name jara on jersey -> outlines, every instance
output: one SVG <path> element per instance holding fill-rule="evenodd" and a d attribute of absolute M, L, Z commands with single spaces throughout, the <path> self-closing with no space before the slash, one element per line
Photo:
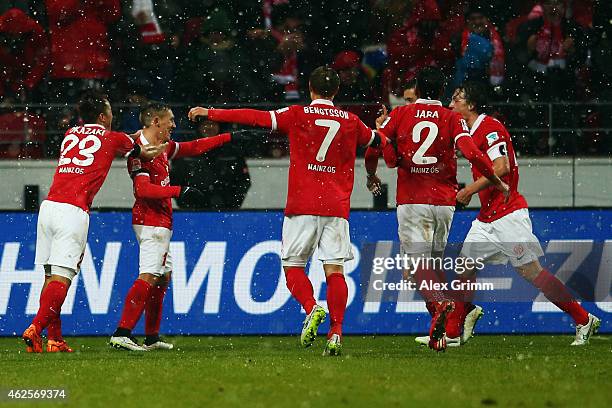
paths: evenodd
<path fill-rule="evenodd" d="M 416 118 L 422 119 L 433 118 L 439 118 L 438 112 L 436 111 L 422 110 L 416 110 L 415 117 Z"/>

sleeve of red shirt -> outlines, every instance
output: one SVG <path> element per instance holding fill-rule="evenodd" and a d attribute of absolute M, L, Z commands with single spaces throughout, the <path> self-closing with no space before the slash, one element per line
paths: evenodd
<path fill-rule="evenodd" d="M 388 118 L 384 121 L 382 126 L 378 131 L 380 134 L 385 136 L 389 139 L 394 140 L 396 137 L 397 125 L 399 121 L 400 112 L 400 108 L 396 108 L 390 113 Z"/>
<path fill-rule="evenodd" d="M 224 133 L 216 136 L 197 139 L 192 141 L 176 143 L 172 154 L 169 153 L 169 158 L 172 159 L 186 157 L 196 156 L 221 146 L 231 141 L 231 133 Z"/>
<path fill-rule="evenodd" d="M 109 136 L 115 144 L 115 156 L 126 156 L 133 150 L 134 146 L 134 140 L 129 136 L 126 133 L 120 132 L 109 131 Z"/>
<path fill-rule="evenodd" d="M 494 171 L 489 161 L 485 157 L 484 153 L 478 149 L 470 137 L 466 135 L 459 135 L 455 143 L 457 148 L 461 151 L 463 155 L 472 165 L 476 167 L 481 174 L 488 178 L 494 176 Z"/>
<path fill-rule="evenodd" d="M 272 128 L 273 123 L 271 112 L 251 109 L 208 109 L 208 117 L 211 121 L 226 123 L 236 123 L 250 126 Z"/>
<path fill-rule="evenodd" d="M 136 198 L 151 199 L 160 199 L 176 197 L 180 196 L 181 186 L 162 186 L 151 183 L 150 178 L 146 173 L 135 174 L 133 178 L 134 194 Z"/>

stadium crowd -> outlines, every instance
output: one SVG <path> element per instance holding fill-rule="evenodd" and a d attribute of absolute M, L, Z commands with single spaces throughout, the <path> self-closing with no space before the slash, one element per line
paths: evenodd
<path fill-rule="evenodd" d="M 403 89 L 424 66 L 441 67 L 448 78 L 447 103 L 455 87 L 468 79 L 486 83 L 498 104 L 511 103 L 496 109 L 515 136 L 518 154 L 612 154 L 612 116 L 610 76 L 612 63 L 610 2 L 606 0 L 317 0 L 267 0 L 248 2 L 233 0 L 7 0 L 0 7 L 0 157 L 57 157 L 63 131 L 78 121 L 72 107 L 83 90 L 92 88 L 106 91 L 116 106 L 123 106 L 114 126 L 130 132 L 138 128 L 138 106 L 150 99 L 183 105 L 261 104 L 275 107 L 306 99 L 309 69 L 327 63 L 339 72 L 342 85 L 336 101 L 359 115 L 372 126 L 381 103 L 400 105 Z M 249 151 L 249 155 L 280 156 L 286 153 L 282 141 Z M 179 137 L 190 138 L 192 134 L 181 107 L 176 106 Z"/>

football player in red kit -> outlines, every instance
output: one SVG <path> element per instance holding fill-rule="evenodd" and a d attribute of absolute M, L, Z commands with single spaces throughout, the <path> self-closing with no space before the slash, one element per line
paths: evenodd
<path fill-rule="evenodd" d="M 137 158 L 129 158 L 128 163 L 128 171 L 133 181 L 135 200 L 132 213 L 132 223 L 140 249 L 139 262 L 139 275 L 127 294 L 120 322 L 110 341 L 111 346 L 134 351 L 143 351 L 155 349 L 172 349 L 173 345 L 161 340 L 159 334 L 163 301 L 171 277 L 172 267 L 172 259 L 169 248 L 172 231 L 172 198 L 192 196 L 195 198 L 202 193 L 192 187 L 170 185 L 169 168 L 169 160 L 199 155 L 240 138 L 240 131 L 233 134 L 227 133 L 186 142 L 176 142 L 170 139 L 172 131 L 176 128 L 174 114 L 169 106 L 158 103 L 151 103 L 141 111 L 140 118 L 143 128 L 136 142 L 143 146 L 167 144 L 167 149 L 152 161 L 143 162 Z M 144 311 L 145 315 L 145 341 L 141 346 L 132 335 L 132 331 Z"/>
<path fill-rule="evenodd" d="M 440 99 L 443 92 L 445 80 L 440 70 L 433 68 L 424 68 L 417 76 L 416 91 L 418 98 L 414 104 L 397 107 L 379 129 L 384 136 L 397 143 L 397 151 L 385 154 L 387 164 L 398 168 L 397 191 L 398 230 L 402 255 L 413 258 L 440 258 L 444 252 L 455 209 L 456 195 L 458 190 L 455 148 L 459 149 L 467 159 L 499 189 L 502 199 L 509 187 L 495 175 L 490 164 L 474 144 L 469 136 L 467 125 L 460 115 L 442 106 Z M 430 347 L 440 351 L 446 348 L 446 338 L 444 334 L 445 320 L 453 305 L 440 290 L 420 291 L 433 318 L 430 333 Z M 366 153 L 366 166 L 369 188 L 375 189 L 371 180 L 376 177 L 377 160 L 381 151 L 370 148 Z M 435 271 L 419 268 L 413 272 L 417 281 L 434 279 Z M 394 150 L 391 142 L 381 150 Z M 388 160 L 387 156 L 396 156 L 396 161 Z"/>
<path fill-rule="evenodd" d="M 22 335 L 27 347 L 27 351 L 39 353 L 43 351 L 41 332 L 46 328 L 48 333 L 47 352 L 71 352 L 72 350 L 62 338 L 60 311 L 73 278 L 78 273 L 86 245 L 89 223 L 89 211 L 94 198 L 105 180 L 114 158 L 118 155 L 143 158 L 148 161 L 165 150 L 166 145 L 141 147 L 131 137 L 124 133 L 111 131 L 112 113 L 110 104 L 106 96 L 93 92 L 87 92 L 81 99 L 78 106 L 79 114 L 85 125 L 71 128 L 66 133 L 62 143 L 58 165 L 47 197 L 41 204 L 38 219 L 35 264 L 44 266 L 45 282 L 41 293 L 39 309 L 31 324 Z"/>
<path fill-rule="evenodd" d="M 482 175 L 479 169 L 472 168 L 474 182 L 460 191 L 456 197 L 459 202 L 467 205 L 474 194 L 478 193 L 482 207 L 477 218 L 473 223 L 464 241 L 462 255 L 475 259 L 480 256 L 485 262 L 493 264 L 505 264 L 509 261 L 519 274 L 539 289 L 553 303 L 573 319 L 576 326 L 576 336 L 572 345 L 579 346 L 588 344 L 590 337 L 600 326 L 600 320 L 585 310 L 571 294 L 563 283 L 540 264 L 539 259 L 543 252 L 538 239 L 533 233 L 526 200 L 518 191 L 519 171 L 511 137 L 502 123 L 496 119 L 481 112 L 488 102 L 487 88 L 478 83 L 466 83 L 455 91 L 451 104 L 452 109 L 461 114 L 468 124 L 472 138 L 479 149 L 487 155 L 497 175 L 510 186 L 510 194 L 507 201 L 498 193 Z M 471 310 L 468 302 L 465 311 L 457 310 L 450 315 L 449 324 L 461 325 L 461 314 Z"/>
<path fill-rule="evenodd" d="M 344 262 L 353 259 L 348 222 L 357 146 L 382 146 L 387 141 L 369 128 L 355 115 L 334 107 L 333 99 L 338 91 L 340 81 L 337 73 L 329 67 L 319 67 L 312 72 L 309 80 L 311 104 L 306 106 L 291 106 L 273 111 L 208 109 L 197 107 L 190 110 L 189 117 L 193 120 L 199 116 L 207 116 L 211 121 L 230 122 L 269 128 L 287 134 L 290 144 L 290 161 L 287 200 L 282 232 L 282 261 L 288 288 L 293 296 L 303 307 L 307 315 L 302 328 L 301 343 L 306 348 L 313 344 L 319 326 L 326 316 L 325 310 L 315 302 L 312 285 L 305 273 L 305 265 L 316 248 L 325 272 L 327 284 L 327 300 L 331 323 L 324 355 L 337 355 L 341 353 L 342 325 L 349 291 L 343 273 Z"/>

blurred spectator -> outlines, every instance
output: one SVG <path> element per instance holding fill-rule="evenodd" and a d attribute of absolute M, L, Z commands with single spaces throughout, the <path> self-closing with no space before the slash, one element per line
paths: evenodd
<path fill-rule="evenodd" d="M 43 117 L 27 112 L 16 112 L 10 107 L 11 102 L 10 98 L 6 98 L 0 106 L 0 158 L 7 158 L 11 159 L 22 158 L 39 158 L 43 157 L 44 150 L 43 145 L 46 135 L 45 128 L 45 121 Z M 4 111 L 5 106 L 8 110 Z"/>
<path fill-rule="evenodd" d="M 219 148 L 208 152 L 198 157 L 188 158 L 173 161 L 173 167 L 171 173 L 172 184 L 189 185 L 197 188 L 204 193 L 205 198 L 204 202 L 194 202 L 177 199 L 177 204 L 182 208 L 235 209 L 240 208 L 251 185 L 250 177 L 247 165 L 240 147 L 231 144 L 227 144 Z M 196 138 L 215 136 L 221 132 L 219 123 L 203 120 L 197 124 Z"/>
<path fill-rule="evenodd" d="M 544 0 L 542 6 L 543 12 L 541 17 L 527 20 L 519 27 L 518 38 L 518 45 L 523 50 L 526 57 L 528 70 L 526 70 L 523 78 L 524 90 L 529 96 L 537 99 L 550 101 L 559 100 L 567 100 L 574 95 L 576 79 L 574 74 L 577 64 L 584 62 L 586 57 L 585 40 L 581 28 L 573 21 L 565 18 L 565 7 L 562 0 Z"/>
<path fill-rule="evenodd" d="M 240 101 L 247 99 L 249 84 L 249 76 L 244 74 L 248 64 L 235 40 L 231 35 L 234 28 L 232 21 L 227 11 L 216 7 L 203 22 L 200 34 L 193 42 L 185 47 L 181 56 L 178 76 L 181 81 L 179 92 L 182 100 L 193 102 L 217 102 Z"/>
<path fill-rule="evenodd" d="M 56 97 L 61 97 L 65 100 L 74 101 L 81 91 L 88 87 L 101 87 L 111 76 L 110 46 L 108 36 L 108 25 L 117 22 L 121 15 L 120 0 L 45 0 L 47 12 L 51 42 L 51 79 L 54 86 L 53 91 Z"/>
<path fill-rule="evenodd" d="M 413 8 L 401 27 L 390 34 L 387 41 L 388 61 L 388 67 L 385 71 L 383 79 L 383 94 L 387 95 L 397 89 L 402 81 L 414 79 L 419 71 L 425 67 L 430 66 L 442 67 L 448 64 L 449 59 L 453 59 L 448 44 L 447 38 L 442 31 L 440 24 L 442 18 L 436 0 L 415 0 Z"/>
<path fill-rule="evenodd" d="M 505 65 L 505 59 L 504 46 L 501 38 L 496 29 L 486 16 L 487 8 L 481 3 L 472 3 L 465 13 L 465 25 L 459 39 L 458 59 L 455 64 L 455 73 L 449 88 L 451 93 L 466 80 L 484 82 L 494 86 L 499 86 L 504 79 Z"/>
<path fill-rule="evenodd" d="M 104 89 L 112 75 L 110 45 L 108 35 L 109 25 L 117 22 L 121 15 L 120 0 L 45 0 L 51 43 L 51 66 L 48 102 L 63 104 L 73 104 L 85 89 Z M 50 127 L 47 142 L 47 154 L 55 158 L 59 153 L 59 149 L 63 134 Z M 63 113 L 56 109 L 50 112 L 49 122 L 53 124 L 60 120 Z"/>
<path fill-rule="evenodd" d="M 357 102 L 361 101 L 368 102 L 373 101 L 372 86 L 369 81 L 362 68 L 360 55 L 354 51 L 342 51 L 336 55 L 331 67 L 337 71 L 340 78 L 340 88 L 338 93 L 334 99 L 338 102 Z"/>
<path fill-rule="evenodd" d="M 300 95 L 299 91 L 300 87 L 299 77 L 300 75 L 298 54 L 305 48 L 304 34 L 302 30 L 303 20 L 290 12 L 290 5 L 284 5 L 275 7 L 272 14 L 274 27 L 270 30 L 271 35 L 278 41 L 277 52 L 283 57 L 283 62 L 278 72 L 273 75 L 273 81 L 284 86 L 284 99 L 288 101 L 300 99 Z"/>
<path fill-rule="evenodd" d="M 26 100 L 26 93 L 30 94 L 41 81 L 48 68 L 48 41 L 41 25 L 27 15 L 20 9 L 12 8 L 0 16 L 0 67 L 0 98 L 7 96 L 13 96 L 22 102 Z"/>
<path fill-rule="evenodd" d="M 119 30 L 121 35 L 117 35 L 117 41 L 121 44 L 122 52 L 117 65 L 122 65 L 123 71 L 120 75 L 120 79 L 125 81 L 126 86 L 131 93 L 132 84 L 138 84 L 141 93 L 148 98 L 167 101 L 173 92 L 174 67 L 176 63 L 177 51 L 176 49 L 179 45 L 177 37 L 172 36 L 168 37 L 160 25 L 152 0 L 131 0 L 126 3 L 128 7 L 129 18 L 125 19 Z"/>

